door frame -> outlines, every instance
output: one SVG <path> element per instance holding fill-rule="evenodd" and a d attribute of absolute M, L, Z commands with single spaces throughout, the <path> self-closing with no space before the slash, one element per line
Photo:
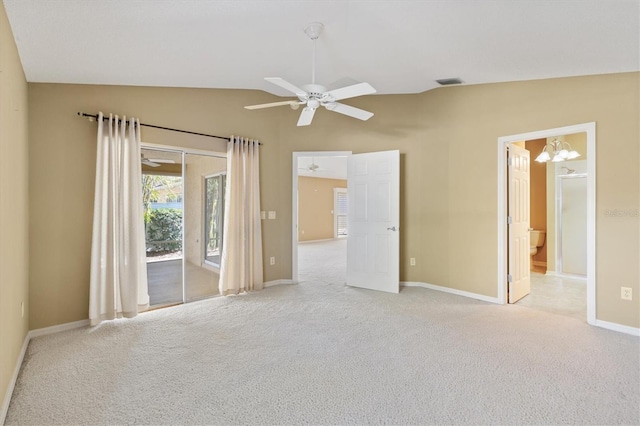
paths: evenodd
<path fill-rule="evenodd" d="M 596 122 L 580 124 L 500 137 L 497 142 L 497 196 L 497 234 L 498 248 L 497 271 L 497 294 L 499 303 L 506 304 L 508 235 L 507 230 L 507 167 L 506 153 L 508 144 L 519 141 L 554 137 L 577 133 L 586 133 L 587 145 L 587 323 L 596 326 L 596 174 Z"/>
<path fill-rule="evenodd" d="M 149 143 L 142 142 L 139 148 L 158 151 L 179 153 L 181 157 L 181 162 L 182 168 L 181 177 L 183 185 L 183 210 L 181 226 L 182 228 L 182 245 L 183 249 L 182 264 L 182 301 L 175 303 L 182 304 L 189 303 L 195 301 L 202 300 L 203 298 L 192 299 L 188 300 L 186 292 L 186 268 L 187 268 L 185 252 L 186 242 L 186 213 L 187 209 L 184 201 L 186 198 L 186 169 L 185 165 L 186 155 L 198 155 L 222 158 L 226 158 L 228 153 L 224 152 L 204 150 L 178 146 Z M 161 308 L 166 306 L 161 305 L 156 307 Z M 208 297 L 216 297 L 214 295 Z"/>
<path fill-rule="evenodd" d="M 292 267 L 292 279 L 293 283 L 298 283 L 298 159 L 301 157 L 325 157 L 348 156 L 352 155 L 352 151 L 296 151 L 292 153 L 292 234 L 291 238 Z"/>

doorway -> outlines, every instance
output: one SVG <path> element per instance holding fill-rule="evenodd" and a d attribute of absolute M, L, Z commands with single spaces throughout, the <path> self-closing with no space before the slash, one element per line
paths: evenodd
<path fill-rule="evenodd" d="M 144 145 L 141 150 L 142 156 L 143 195 L 147 261 L 147 272 L 151 307 L 156 308 L 178 304 L 218 295 L 219 257 L 223 237 L 222 232 L 224 213 L 224 194 L 226 171 L 226 159 L 223 155 L 215 153 L 188 152 L 182 149 L 151 146 Z"/>
<path fill-rule="evenodd" d="M 293 152 L 292 235 L 292 275 L 294 282 L 299 282 L 301 277 L 299 273 L 300 255 L 299 240 L 304 230 L 300 225 L 300 190 L 299 177 L 301 170 L 321 169 L 320 165 L 312 164 L 306 167 L 300 165 L 300 159 L 304 157 L 318 158 L 323 157 L 345 157 L 347 165 L 347 200 L 348 204 L 346 249 L 346 267 L 342 268 L 347 273 L 333 279 L 327 283 L 344 282 L 347 286 L 394 293 L 399 293 L 400 199 L 400 150 L 391 150 L 356 154 L 345 152 L 333 153 L 323 152 L 317 153 Z M 336 272 L 330 265 L 319 264 L 317 278 L 325 282 L 327 273 Z M 326 207 L 322 214 L 335 219 L 333 211 L 327 212 Z M 331 206 L 331 196 L 329 196 L 329 206 Z"/>
<path fill-rule="evenodd" d="M 596 324 L 595 311 L 596 304 L 595 299 L 596 280 L 595 274 L 595 144 L 595 122 L 577 125 L 498 138 L 499 161 L 498 161 L 498 295 L 500 302 L 506 304 L 510 273 L 508 265 L 510 253 L 509 248 L 507 203 L 509 195 L 507 185 L 507 163 L 504 158 L 508 146 L 513 143 L 530 140 L 562 137 L 568 135 L 583 133 L 586 135 L 586 161 L 584 161 L 585 175 L 582 180 L 586 185 L 586 200 L 582 210 L 586 213 L 585 229 L 586 289 L 583 281 L 582 286 L 586 293 L 586 312 L 587 322 L 592 325 Z M 546 245 L 547 260 L 550 265 L 549 274 L 540 275 L 532 274 L 532 283 L 541 277 L 551 276 L 551 279 L 560 280 L 560 285 L 568 286 L 572 283 L 562 281 L 574 279 L 577 277 L 558 277 L 555 271 L 556 266 L 555 257 L 559 252 L 555 251 L 556 244 L 553 242 Z M 546 229 L 547 235 L 551 234 L 551 240 L 555 242 L 560 234 L 556 234 L 555 225 L 549 224 Z M 552 163 L 551 185 L 555 188 L 556 167 L 559 171 L 563 163 Z M 532 159 L 536 158 L 537 152 L 531 152 Z M 550 202 L 555 205 L 555 194 Z M 526 297 L 521 303 L 525 303 Z M 567 167 L 568 162 L 563 165 Z"/>
<path fill-rule="evenodd" d="M 292 233 L 292 278 L 294 282 L 317 281 L 346 282 L 346 261 L 347 255 L 346 236 L 348 232 L 345 222 L 347 215 L 345 194 L 347 186 L 347 158 L 352 152 L 340 151 L 325 152 L 294 152 L 293 156 Z"/>

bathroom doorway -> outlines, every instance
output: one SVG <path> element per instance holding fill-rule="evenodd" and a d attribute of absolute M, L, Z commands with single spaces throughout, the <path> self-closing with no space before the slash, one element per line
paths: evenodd
<path fill-rule="evenodd" d="M 499 190 L 498 194 L 499 218 L 499 254 L 498 265 L 500 276 L 498 284 L 499 297 L 503 303 L 513 303 L 509 296 L 509 287 L 516 271 L 511 269 L 514 244 L 518 245 L 522 251 L 522 244 L 515 244 L 510 237 L 508 206 L 511 195 L 508 188 L 509 172 L 505 154 L 510 144 L 518 144 L 528 149 L 530 154 L 531 185 L 529 193 L 530 212 L 529 237 L 526 245 L 530 254 L 530 293 L 519 300 L 520 305 L 571 316 L 584 320 L 591 324 L 595 323 L 595 122 L 579 125 L 499 138 L 498 144 L 500 158 L 498 172 Z M 565 156 L 576 150 L 581 156 L 569 159 L 554 158 L 563 149 L 567 150 L 561 154 Z M 546 151 L 549 155 L 548 162 L 535 162 L 544 159 L 545 155 L 540 155 Z M 541 187 L 536 175 L 545 181 Z"/>

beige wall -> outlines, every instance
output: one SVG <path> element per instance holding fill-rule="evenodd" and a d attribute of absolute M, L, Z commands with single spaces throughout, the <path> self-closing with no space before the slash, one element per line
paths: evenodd
<path fill-rule="evenodd" d="M 331 179 L 298 176 L 298 241 L 308 241 L 328 239 L 334 238 L 334 188 L 347 188 L 347 180 Z"/>
<path fill-rule="evenodd" d="M 261 177 L 266 182 L 276 182 L 282 160 L 273 147 L 277 142 L 276 111 L 257 112 L 244 110 L 245 105 L 272 101 L 275 97 L 261 92 L 247 91 L 48 84 L 29 84 L 30 146 L 30 167 L 31 237 L 33 241 L 30 265 L 30 328 L 39 328 L 88 318 L 89 276 L 95 165 L 96 123 L 79 118 L 77 112 L 95 113 L 99 111 L 130 115 L 136 113 L 143 123 L 153 124 L 224 136 L 235 134 L 262 139 L 265 144 L 261 153 Z M 145 143 L 187 147 L 225 152 L 227 141 L 142 127 L 142 139 Z M 279 252 L 285 249 L 278 244 L 282 219 L 263 221 L 265 247 L 269 244 Z M 264 209 L 276 210 L 282 204 L 278 199 L 278 189 L 274 188 L 261 197 Z M 270 281 L 291 274 L 280 265 L 270 266 L 265 262 L 265 278 Z M 51 192 L 52 187 L 65 189 Z"/>
<path fill-rule="evenodd" d="M 394 149 L 401 151 L 401 280 L 425 282 L 493 297 L 497 296 L 497 137 L 594 121 L 597 125 L 597 316 L 600 320 L 640 327 L 640 304 L 620 300 L 620 286 L 632 287 L 634 294 L 640 294 L 638 266 L 640 225 L 638 217 L 613 217 L 605 215 L 606 209 L 638 209 L 640 188 L 638 160 L 639 73 L 620 74 L 443 88 L 416 95 L 375 95 L 349 100 L 349 104 L 373 111 L 376 115 L 366 123 L 320 109 L 309 127 L 296 127 L 298 112 L 285 107 L 247 112 L 241 106 L 273 100 L 271 95 L 253 91 L 30 84 L 31 201 L 32 235 L 38 235 L 39 243 L 32 251 L 31 274 L 32 328 L 87 318 L 90 233 L 95 153 L 95 125 L 75 117 L 76 111 L 111 111 L 138 115 L 143 122 L 223 135 L 234 133 L 259 138 L 266 144 L 261 148 L 262 210 L 277 210 L 277 219 L 263 221 L 264 258 L 277 257 L 277 265 L 264 267 L 266 281 L 291 278 L 291 248 L 292 152 L 350 150 L 355 153 Z M 170 132 L 143 132 L 143 140 L 154 143 L 206 143 L 222 149 L 216 142 L 187 140 Z M 48 194 L 45 183 L 68 188 L 61 193 Z M 409 257 L 416 257 L 417 266 L 409 266 Z M 54 254 L 48 248 L 59 247 Z"/>
<path fill-rule="evenodd" d="M 28 328 L 29 303 L 28 296 L 29 213 L 28 204 L 28 132 L 27 85 L 8 20 L 3 5 L 0 1 L 0 411 L 7 392 Z M 24 302 L 24 317 L 21 307 Z"/>
<path fill-rule="evenodd" d="M 546 169 L 546 164 L 534 161 L 546 144 L 546 138 L 526 141 L 525 145 L 526 149 L 530 151 L 531 164 L 530 183 L 530 227 L 534 229 L 546 231 L 547 227 Z M 546 263 L 547 259 L 547 240 L 544 244 L 533 257 L 532 260 L 537 262 Z"/>

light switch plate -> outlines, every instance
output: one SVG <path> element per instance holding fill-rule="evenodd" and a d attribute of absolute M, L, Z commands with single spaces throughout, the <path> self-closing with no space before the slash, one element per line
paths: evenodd
<path fill-rule="evenodd" d="M 262 211 L 261 210 L 260 215 L 261 220 L 265 220 L 266 216 L 266 212 L 264 211 Z"/>
<path fill-rule="evenodd" d="M 271 219 L 276 219 L 276 212 L 274 211 L 269 211 L 268 214 L 268 218 Z"/>

